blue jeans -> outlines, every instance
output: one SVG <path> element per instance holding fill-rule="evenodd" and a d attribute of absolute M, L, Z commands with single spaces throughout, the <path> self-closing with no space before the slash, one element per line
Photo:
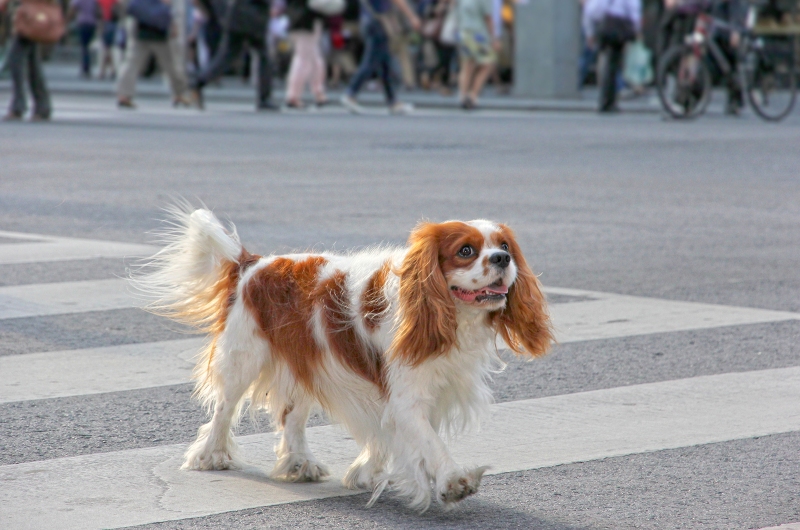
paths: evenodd
<path fill-rule="evenodd" d="M 365 82 L 369 80 L 373 73 L 377 71 L 383 83 L 386 101 L 390 105 L 395 104 L 395 95 L 391 77 L 391 66 L 392 60 L 389 48 L 389 39 L 380 21 L 371 19 L 364 28 L 365 48 L 360 65 L 348 88 L 348 94 L 352 97 L 356 96 Z"/>
<path fill-rule="evenodd" d="M 81 73 L 86 76 L 90 76 L 91 62 L 89 46 L 94 36 L 96 28 L 95 24 L 79 24 L 77 28 L 81 47 L 82 56 Z"/>

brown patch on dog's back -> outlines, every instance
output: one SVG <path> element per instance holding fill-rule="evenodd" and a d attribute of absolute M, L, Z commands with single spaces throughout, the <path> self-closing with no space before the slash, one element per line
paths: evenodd
<path fill-rule="evenodd" d="M 323 319 L 332 353 L 346 366 L 360 376 L 378 386 L 382 393 L 385 393 L 385 378 L 381 353 L 373 346 L 360 339 L 355 328 L 354 315 L 350 310 L 348 289 L 346 284 L 347 276 L 343 271 L 337 271 L 329 278 L 321 283 L 314 296 L 321 305 Z"/>
<path fill-rule="evenodd" d="M 271 345 L 273 353 L 281 358 L 289 367 L 296 379 L 310 391 L 313 390 L 314 373 L 322 358 L 322 353 L 314 338 L 311 326 L 314 307 L 314 293 L 320 268 L 326 263 L 325 257 L 313 256 L 298 262 L 288 258 L 278 258 L 262 269 L 256 272 L 243 289 L 243 301 L 254 316 L 259 326 L 259 330 Z"/>

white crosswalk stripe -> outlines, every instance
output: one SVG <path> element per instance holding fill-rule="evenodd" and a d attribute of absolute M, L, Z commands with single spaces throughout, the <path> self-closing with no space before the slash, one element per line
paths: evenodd
<path fill-rule="evenodd" d="M 158 248 L 149 245 L 133 244 L 99 240 L 57 237 L 34 234 L 4 231 L 0 231 L 0 238 L 20 241 L 15 243 L 0 245 L 0 265 L 7 264 L 60 261 L 100 258 L 119 258 L 145 256 L 153 254 Z"/>
<path fill-rule="evenodd" d="M 717 375 L 506 403 L 495 405 L 481 432 L 461 438 L 452 448 L 456 460 L 492 467 L 489 473 L 503 473 L 591 460 L 800 430 L 800 367 Z M 5 466 L 0 466 L 0 482 L 14 486 L 0 489 L 0 518 L 14 528 L 107 528 L 194 517 L 241 509 L 352 494 L 337 481 L 358 452 L 351 438 L 335 426 L 309 428 L 308 437 L 312 451 L 332 468 L 332 479 L 318 484 L 288 484 L 271 482 L 267 474 L 274 462 L 272 434 L 240 437 L 245 459 L 254 465 L 236 472 L 180 472 L 182 444 Z"/>
<path fill-rule="evenodd" d="M 0 402 L 15 401 L 128 390 L 189 382 L 190 362 L 203 340 L 184 340 L 0 357 Z M 580 297 L 583 301 L 550 305 L 559 343 L 726 326 L 800 319 L 800 314 L 757 309 L 673 301 L 570 289 L 545 289 L 549 293 Z M 33 316 L 133 307 L 136 301 L 127 294 L 124 280 L 104 280 L 93 282 L 78 282 L 33 285 L 0 289 L 0 317 Z"/>
<path fill-rule="evenodd" d="M 690 378 L 498 404 L 479 433 L 461 438 L 453 449 L 460 462 L 492 466 L 491 474 L 527 470 L 575 462 L 775 434 L 800 430 L 800 367 Z M 240 437 L 246 460 L 254 465 L 239 472 L 179 472 L 184 445 L 169 445 L 0 466 L 0 483 L 14 486 L 0 488 L 0 526 L 11 528 L 106 528 L 193 517 L 241 509 L 352 494 L 337 481 L 358 452 L 350 438 L 335 425 L 309 429 L 311 447 L 333 470 L 333 479 L 319 484 L 286 484 L 273 482 L 266 476 L 274 460 L 272 433 Z M 191 339 L 72 350 L 0 356 L 0 403 L 6 403 L 140 389 L 189 382 L 193 357 L 204 339 Z M 667 300 L 575 289 L 546 288 L 555 301 L 550 309 L 560 343 L 800 319 L 800 313 Z M 0 287 L 0 320 L 137 307 L 124 279 L 109 279 Z M 0 231 L 0 237 L 14 242 L 0 245 L 0 264 L 148 255 L 156 250 L 150 246 Z"/>

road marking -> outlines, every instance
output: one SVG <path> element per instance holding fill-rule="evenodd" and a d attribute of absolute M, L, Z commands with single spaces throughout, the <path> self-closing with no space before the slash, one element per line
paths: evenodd
<path fill-rule="evenodd" d="M 0 287 L 0 319 L 31 317 L 99 311 L 135 307 L 138 303 L 132 295 L 127 281 L 123 279 L 107 279 L 101 280 L 68 282 Z"/>
<path fill-rule="evenodd" d="M 620 456 L 769 435 L 800 430 L 800 367 L 726 374 L 623 387 L 494 405 L 480 432 L 462 437 L 452 450 L 457 461 L 466 465 L 492 465 L 490 473 L 512 472 Z M 357 452 L 354 442 L 336 425 L 308 429 L 309 443 L 316 455 L 331 467 L 333 479 L 320 484 L 285 484 L 270 480 L 267 474 L 274 462 L 272 433 L 239 437 L 248 467 L 238 472 L 183 472 L 179 470 L 184 444 L 0 466 L 0 482 L 8 486 L 0 489 L 0 519 L 10 528 L 85 528 L 116 527 L 203 516 L 229 511 L 351 494 L 338 481 Z"/>
<path fill-rule="evenodd" d="M 50 352 L 0 357 L 0 403 L 122 391 L 189 382 L 195 358 L 204 340 L 195 338 L 191 339 L 86 349 Z"/>
<path fill-rule="evenodd" d="M 0 357 L 0 372 L 3 376 L 0 386 L 0 403 L 128 390 L 189 382 L 190 369 L 187 363 L 200 346 L 202 339 L 182 340 Z M 551 310 L 560 343 L 613 338 L 653 333 L 800 319 L 800 314 L 795 313 L 664 300 L 571 289 L 547 288 L 547 293 L 574 296 L 592 300 L 552 304 Z M 137 303 L 128 292 L 125 280 L 101 280 L 97 281 L 29 285 L 0 288 L 0 318 L 26 317 L 133 307 Z"/>
<path fill-rule="evenodd" d="M 689 330 L 800 319 L 800 313 L 721 305 L 668 300 L 565 288 L 545 288 L 545 293 L 588 298 L 592 300 L 550 305 L 551 314 L 556 330 L 557 340 L 562 343 Z"/>
<path fill-rule="evenodd" d="M 792 523 L 760 529 L 761 530 L 800 530 L 800 522 L 796 523 Z"/>
<path fill-rule="evenodd" d="M 4 231 L 0 231 L 1 238 L 15 239 L 27 242 L 4 245 L 0 245 L 0 265 L 7 264 L 60 261 L 100 258 L 119 258 L 135 256 L 146 256 L 151 255 L 158 251 L 158 247 L 146 245 L 99 240 L 57 237 L 34 234 Z"/>

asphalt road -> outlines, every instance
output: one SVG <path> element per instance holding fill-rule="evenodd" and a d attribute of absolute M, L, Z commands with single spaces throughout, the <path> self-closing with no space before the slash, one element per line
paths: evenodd
<path fill-rule="evenodd" d="M 105 99 L 57 97 L 55 120 L 48 124 L 0 124 L 0 231 L 147 244 L 166 207 L 176 196 L 201 201 L 235 223 L 246 247 L 261 254 L 306 248 L 339 250 L 381 243 L 402 244 L 417 220 L 490 218 L 510 224 L 545 286 L 677 301 L 800 313 L 800 118 L 769 126 L 748 115 L 736 120 L 713 114 L 690 124 L 670 122 L 653 115 L 596 116 L 590 113 L 534 113 L 421 111 L 409 117 L 349 116 L 336 109 L 304 114 L 254 114 L 246 105 L 220 104 L 206 112 L 174 111 L 161 102 L 145 102 L 137 113 L 116 111 Z M 449 514 L 436 507 L 419 516 L 388 495 L 368 511 L 364 495 L 290 503 L 150 524 L 146 528 L 659 528 L 753 529 L 800 522 L 800 430 L 665 449 L 487 476 L 479 494 Z M 497 402 L 512 402 L 733 373 L 800 367 L 800 320 L 779 320 L 566 342 L 541 361 L 525 362 L 508 357 L 509 367 L 492 382 Z M 189 443 L 205 416 L 185 383 L 119 391 L 0 403 L 0 473 L 26 463 L 46 464 L 55 459 Z M 186 339 L 185 331 L 132 307 L 0 319 L 0 360 L 52 352 Z M 131 260 L 108 258 L 0 264 L 0 288 L 122 278 Z M 243 420 L 240 435 L 268 432 L 268 422 Z M 567 306 L 580 298 L 553 294 L 552 303 Z M 0 237 L 0 247 L 18 244 L 20 240 Z M 324 416 L 314 416 L 311 425 L 328 425 Z"/>

